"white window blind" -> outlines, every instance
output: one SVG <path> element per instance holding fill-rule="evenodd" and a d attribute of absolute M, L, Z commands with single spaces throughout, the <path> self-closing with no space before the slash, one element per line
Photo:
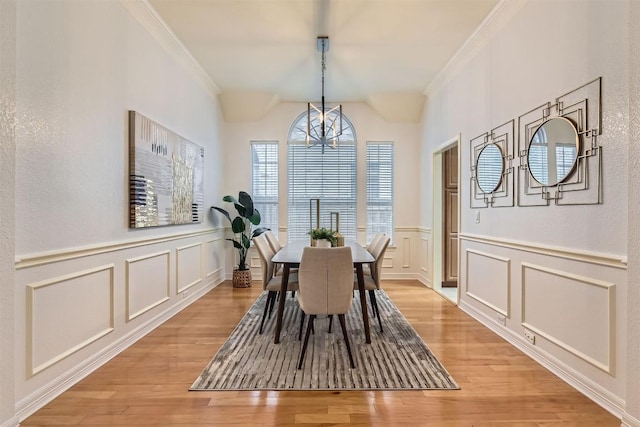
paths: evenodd
<path fill-rule="evenodd" d="M 340 227 L 339 231 L 347 239 L 356 240 L 356 224 L 357 188 L 356 165 L 356 144 L 352 142 L 340 142 L 335 149 L 319 145 L 308 147 L 302 142 L 290 141 L 288 148 L 288 241 L 309 238 L 307 233 L 310 229 L 310 218 L 309 203 L 310 199 L 320 198 L 320 226 L 330 228 L 330 212 L 339 212 Z M 315 227 L 315 207 L 312 226 Z"/>
<path fill-rule="evenodd" d="M 277 233 L 278 231 L 278 142 L 263 142 L 253 141 L 251 145 L 252 195 L 254 207 L 258 209 L 261 215 L 261 222 L 260 226 L 267 227 Z"/>
<path fill-rule="evenodd" d="M 393 240 L 393 191 L 394 157 L 393 143 L 389 142 L 378 143 L 368 142 L 366 145 L 366 163 L 367 167 L 366 174 L 367 233 L 366 237 L 367 245 L 377 233 L 382 233 L 389 237 Z"/>

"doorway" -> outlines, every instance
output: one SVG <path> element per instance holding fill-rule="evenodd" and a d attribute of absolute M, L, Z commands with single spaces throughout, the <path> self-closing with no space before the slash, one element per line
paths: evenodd
<path fill-rule="evenodd" d="M 432 279 L 433 289 L 447 299 L 457 304 L 459 299 L 458 273 L 459 269 L 459 254 L 458 233 L 460 220 L 459 203 L 459 141 L 459 136 L 446 142 L 435 151 L 433 155 L 433 258 L 433 274 Z"/>

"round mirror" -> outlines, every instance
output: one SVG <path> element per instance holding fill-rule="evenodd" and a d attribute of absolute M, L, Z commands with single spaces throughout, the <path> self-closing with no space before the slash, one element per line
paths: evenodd
<path fill-rule="evenodd" d="M 563 117 L 555 117 L 544 122 L 535 132 L 529 143 L 527 158 L 529 170 L 534 179 L 539 183 L 546 186 L 554 186 L 563 181 L 570 175 L 576 163 L 579 147 L 579 140 L 577 130 L 571 121 Z"/>
<path fill-rule="evenodd" d="M 503 157 L 500 147 L 493 143 L 484 146 L 478 155 L 476 166 L 476 180 L 479 187 L 483 193 L 492 193 L 497 189 L 501 182 L 504 169 Z"/>

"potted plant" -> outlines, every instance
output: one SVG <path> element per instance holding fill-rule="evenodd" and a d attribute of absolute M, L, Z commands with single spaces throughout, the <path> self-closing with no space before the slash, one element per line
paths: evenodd
<path fill-rule="evenodd" d="M 251 286 L 251 272 L 247 264 L 247 259 L 248 251 L 251 245 L 251 240 L 255 237 L 268 230 L 264 227 L 257 227 L 252 230 L 253 226 L 258 226 L 262 220 L 259 211 L 254 208 L 252 199 L 250 195 L 244 191 L 240 191 L 237 199 L 229 195 L 223 197 L 223 202 L 233 203 L 237 212 L 237 216 L 232 219 L 228 211 L 222 208 L 214 206 L 212 208 L 223 214 L 229 220 L 234 237 L 225 240 L 232 241 L 234 248 L 238 249 L 239 260 L 237 268 L 233 271 L 233 287 L 247 287 Z"/>
<path fill-rule="evenodd" d="M 308 233 L 311 237 L 311 246 L 325 247 L 329 247 L 337 245 L 337 237 L 335 234 L 335 232 L 323 227 L 310 230 Z M 327 242 L 326 244 L 322 241 Z"/>

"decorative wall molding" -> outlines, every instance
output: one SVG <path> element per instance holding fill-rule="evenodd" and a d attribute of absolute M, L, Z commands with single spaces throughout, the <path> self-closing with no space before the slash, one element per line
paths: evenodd
<path fill-rule="evenodd" d="M 394 232 L 405 233 L 418 233 L 429 229 L 422 229 L 418 227 L 394 227 Z"/>
<path fill-rule="evenodd" d="M 14 416 L 14 417 L 11 418 L 7 420 L 7 421 L 0 425 L 0 427 L 19 427 L 19 418 Z"/>
<path fill-rule="evenodd" d="M 213 239 L 205 241 L 205 253 L 204 255 L 206 272 L 205 276 L 207 279 L 211 277 L 217 273 L 221 272 L 225 261 L 219 263 L 217 266 L 214 262 L 210 264 L 211 259 L 206 256 L 208 253 L 214 254 L 214 246 L 217 242 L 224 241 L 220 238 L 218 239 Z M 221 254 L 225 250 L 221 247 Z"/>
<path fill-rule="evenodd" d="M 410 268 L 411 266 L 411 239 L 408 237 L 404 237 L 403 240 L 403 262 L 402 267 L 405 268 Z"/>
<path fill-rule="evenodd" d="M 420 239 L 420 259 L 419 266 L 421 271 L 427 274 L 430 274 L 429 268 L 430 244 L 430 239 L 422 237 Z"/>
<path fill-rule="evenodd" d="M 622 418 L 625 404 L 624 400 L 610 392 L 605 388 L 561 361 L 555 358 L 537 346 L 531 346 L 522 336 L 511 330 L 506 328 L 465 301 L 460 299 L 458 307 L 475 319 L 550 371 L 568 384 L 618 418 Z"/>
<path fill-rule="evenodd" d="M 126 321 L 128 322 L 160 305 L 170 299 L 170 251 L 166 250 L 161 252 L 149 254 L 139 257 L 128 259 L 125 262 L 126 267 L 125 282 L 125 301 Z M 150 262 L 164 257 L 164 269 L 156 268 L 151 268 L 154 274 L 158 274 L 158 276 L 152 279 L 143 273 L 146 279 L 150 279 L 149 282 L 154 284 L 161 285 L 164 290 L 158 294 L 164 294 L 154 301 L 149 301 L 141 307 L 132 308 L 132 300 L 135 299 L 132 288 L 134 287 L 135 278 L 133 278 L 133 270 L 136 264 L 140 264 L 146 261 Z"/>
<path fill-rule="evenodd" d="M 626 257 L 619 256 L 608 254 L 585 251 L 526 242 L 500 238 L 491 237 L 466 233 L 459 233 L 460 240 L 481 243 L 544 255 L 576 261 L 622 269 L 627 270 L 627 261 Z"/>
<path fill-rule="evenodd" d="M 148 320 L 116 341 L 99 350 L 91 356 L 16 403 L 16 414 L 19 419 L 25 419 L 90 374 L 175 315 L 204 295 L 220 283 L 217 282 L 198 289 L 186 299 L 180 299 L 172 306 Z"/>
<path fill-rule="evenodd" d="M 522 326 L 551 342 L 559 347 L 609 374 L 613 375 L 614 365 L 615 307 L 615 284 L 550 268 L 528 263 L 521 263 L 522 290 L 521 297 Z M 586 317 L 593 318 L 599 309 L 606 312 L 606 319 L 595 319 L 595 323 L 605 323 L 606 329 L 606 337 L 598 337 L 593 327 L 589 327 L 587 318 L 580 322 L 580 327 L 588 328 L 592 331 L 589 335 L 591 341 L 602 338 L 607 342 L 602 342 L 602 347 L 606 348 L 606 360 L 599 360 L 594 356 L 580 350 L 573 344 L 559 337 L 543 326 L 534 324 L 536 320 L 530 320 L 527 316 L 527 289 L 528 285 L 526 275 L 527 270 L 536 271 L 549 276 L 555 276 L 569 283 L 575 283 L 587 286 L 591 286 L 602 289 L 606 294 L 606 299 L 601 307 L 596 307 L 602 298 L 593 298 L 592 302 L 584 313 Z M 561 288 L 559 283 L 554 283 L 553 289 L 560 295 Z M 541 286 L 538 282 L 530 285 L 536 288 Z M 559 319 L 565 313 L 557 313 Z M 551 312 L 547 307 L 547 318 Z M 575 317 L 580 313 L 574 312 Z M 550 279 L 543 282 L 550 282 Z"/>
<path fill-rule="evenodd" d="M 465 264 L 466 268 L 464 290 L 465 290 L 465 294 L 494 311 L 508 318 L 510 317 L 511 275 L 511 261 L 510 259 L 479 251 L 468 249 L 465 252 L 466 256 L 466 260 Z M 486 298 L 469 291 L 469 279 L 472 275 L 472 273 L 469 269 L 471 255 L 474 255 L 486 258 L 503 263 L 505 267 L 505 277 L 506 281 L 501 285 L 504 285 L 504 297 L 506 301 L 506 306 L 502 307 L 494 303 L 489 301 Z"/>
<path fill-rule="evenodd" d="M 121 0 L 121 2 L 128 11 L 149 33 L 171 56 L 191 74 L 194 79 L 204 87 L 211 97 L 215 99 L 221 92 L 215 83 L 174 33 L 147 0 Z"/>
<path fill-rule="evenodd" d="M 27 375 L 32 376 L 59 362 L 108 334 L 114 330 L 114 263 L 49 279 L 26 286 L 27 300 Z M 71 332 L 66 329 L 67 325 L 63 324 L 52 325 L 56 313 L 42 313 L 45 318 L 41 323 L 37 318 L 41 312 L 37 300 L 39 293 L 47 291 L 51 292 L 52 286 L 66 284 L 73 287 L 75 280 L 82 279 L 103 272 L 108 272 L 108 278 L 106 283 L 100 283 L 97 278 L 93 280 L 98 285 L 106 284 L 108 293 L 107 307 L 103 307 L 108 318 L 102 319 L 97 317 L 100 313 L 92 312 L 94 330 L 90 336 L 76 336 L 79 340 L 57 354 L 49 356 L 46 360 L 39 361 L 38 352 L 35 342 L 38 334 L 36 328 L 48 326 L 59 330 L 59 334 L 66 336 Z M 43 297 L 48 299 L 45 308 L 56 301 L 50 301 L 51 293 Z M 65 320 L 69 322 L 73 320 L 81 321 L 86 319 L 70 319 L 73 314 L 69 313 Z M 63 307 L 56 305 L 52 310 L 64 310 L 69 307 Z M 78 310 L 72 313 L 78 316 L 83 314 L 82 310 Z M 76 283 L 75 288 L 84 288 Z M 69 306 L 73 305 L 73 301 L 68 301 Z M 43 334 L 50 337 L 51 332 Z M 58 319 L 61 323 L 64 319 Z M 101 330 L 96 329 L 103 326 Z M 75 335 L 79 335 L 76 331 Z"/>
<path fill-rule="evenodd" d="M 193 244 L 176 248 L 176 294 L 179 294 L 183 292 L 202 281 L 202 243 L 198 242 Z M 183 271 L 184 263 L 181 259 L 186 259 L 187 261 L 195 259 L 198 265 L 191 273 L 194 276 L 186 279 L 187 283 L 182 284 L 182 279 L 187 272 Z M 181 257 L 181 253 L 195 250 L 192 248 L 197 248 L 197 256 L 189 257 L 188 255 Z"/>
<path fill-rule="evenodd" d="M 135 239 L 119 242 L 100 244 L 83 247 L 59 250 L 48 252 L 22 255 L 17 257 L 15 261 L 15 266 L 16 270 L 33 267 L 85 257 L 111 252 L 173 241 L 216 233 L 225 231 L 225 228 L 209 228 L 207 229 L 184 233 L 160 236 L 156 237 Z M 221 240 L 221 238 L 213 240 Z"/>

